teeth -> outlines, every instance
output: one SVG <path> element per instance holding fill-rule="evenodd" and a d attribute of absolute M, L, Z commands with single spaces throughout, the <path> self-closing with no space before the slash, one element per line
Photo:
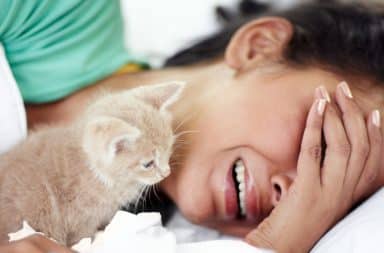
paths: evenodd
<path fill-rule="evenodd" d="M 235 169 L 236 173 L 244 173 L 244 168 L 245 170 L 243 163 L 239 161 L 236 162 L 236 167 Z"/>
<path fill-rule="evenodd" d="M 235 165 L 236 179 L 236 180 L 238 184 L 239 195 L 240 209 L 241 214 L 244 216 L 246 215 L 246 210 L 245 191 L 245 170 L 243 162 L 240 160 L 238 160 Z"/>
<path fill-rule="evenodd" d="M 241 183 L 244 178 L 244 174 L 241 174 L 237 173 L 236 178 L 239 184 L 240 183 Z"/>

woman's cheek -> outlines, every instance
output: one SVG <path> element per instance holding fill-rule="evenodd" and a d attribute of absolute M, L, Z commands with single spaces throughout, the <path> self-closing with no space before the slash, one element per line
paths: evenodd
<path fill-rule="evenodd" d="M 201 224 L 214 217 L 214 208 L 212 198 L 212 193 L 210 188 L 209 175 L 210 171 L 205 167 L 196 165 L 187 164 L 179 169 L 176 183 L 175 192 L 173 199 L 178 208 L 187 219 L 196 224 Z"/>

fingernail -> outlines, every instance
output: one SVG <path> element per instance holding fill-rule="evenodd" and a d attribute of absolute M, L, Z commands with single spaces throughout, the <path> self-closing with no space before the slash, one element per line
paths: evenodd
<path fill-rule="evenodd" d="M 317 111 L 320 116 L 322 116 L 324 114 L 325 108 L 327 101 L 324 99 L 319 99 L 317 105 Z"/>
<path fill-rule="evenodd" d="M 318 88 L 322 98 L 326 100 L 326 101 L 330 103 L 331 101 L 330 95 L 329 94 L 327 90 L 324 86 L 322 86 L 318 87 Z"/>
<path fill-rule="evenodd" d="M 374 110 L 372 113 L 372 122 L 376 127 L 380 127 L 381 123 L 381 116 L 379 110 Z"/>
<path fill-rule="evenodd" d="M 349 98 L 353 98 L 353 96 L 348 84 L 344 81 L 339 84 L 339 88 L 341 89 L 345 96 Z"/>

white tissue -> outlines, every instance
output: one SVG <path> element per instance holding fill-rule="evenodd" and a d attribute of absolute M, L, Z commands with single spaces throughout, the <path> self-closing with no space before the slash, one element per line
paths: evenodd
<path fill-rule="evenodd" d="M 117 253 L 135 252 L 146 253 L 186 253 L 211 252 L 230 253 L 234 252 L 253 253 L 258 253 L 271 252 L 257 249 L 239 240 L 232 240 L 210 241 L 205 242 L 177 244 L 175 234 L 164 228 L 161 224 L 161 217 L 159 213 L 141 213 L 137 215 L 121 211 L 118 211 L 111 222 L 104 231 L 97 233 L 92 243 L 91 238 L 85 238 L 71 248 L 80 253 L 108 253 L 112 252 Z M 11 240 L 18 240 L 36 233 L 24 220 L 22 229 L 15 233 L 9 234 Z"/>
<path fill-rule="evenodd" d="M 175 252 L 176 242 L 175 236 L 162 227 L 160 214 L 156 213 L 143 213 L 136 215 L 125 212 L 119 211 L 115 216 L 110 224 L 106 228 L 101 237 L 97 238 L 92 245 L 89 252 L 96 253 L 119 252 L 123 253 L 130 252 L 168 252 L 170 253 Z"/>
<path fill-rule="evenodd" d="M 10 243 L 12 241 L 14 241 L 19 240 L 27 237 L 34 234 L 43 234 L 37 232 L 32 228 L 29 225 L 26 221 L 23 221 L 23 225 L 21 229 L 18 231 L 14 233 L 9 233 L 8 235 Z"/>
<path fill-rule="evenodd" d="M 206 252 L 229 253 L 237 252 L 248 253 L 262 253 L 271 252 L 265 250 L 257 249 L 240 240 L 231 239 L 219 240 L 220 236 L 212 233 L 208 233 L 201 229 L 196 230 L 200 235 L 196 237 L 196 233 L 187 230 L 187 226 L 191 229 L 196 229 L 196 226 L 192 226 L 187 223 L 185 228 L 181 229 L 185 224 L 179 221 L 173 224 L 173 231 L 176 232 L 182 232 L 183 236 L 177 236 L 182 240 L 177 243 L 175 234 L 161 225 L 161 218 L 159 213 L 143 213 L 136 215 L 119 210 L 114 217 L 111 222 L 104 231 L 97 234 L 92 243 L 90 238 L 85 238 L 73 247 L 77 252 L 84 253 L 124 253 L 128 252 L 153 253 L 195 253 Z M 341 252 L 364 253 L 366 252 L 375 253 L 383 252 L 382 247 L 382 240 L 384 233 L 384 189 L 379 191 L 338 224 L 321 239 L 311 252 L 322 253 Z M 24 220 L 22 229 L 18 232 L 9 234 L 11 240 L 18 240 L 36 233 Z M 186 235 L 200 239 L 204 238 L 210 241 L 181 243 Z"/>
<path fill-rule="evenodd" d="M 174 235 L 166 230 L 161 224 L 161 217 L 159 213 L 143 213 L 136 215 L 127 212 L 119 211 L 115 215 L 111 222 L 104 231 L 97 233 L 93 241 L 89 238 L 85 238 L 71 248 L 78 252 L 83 253 L 102 253 L 113 252 L 117 253 L 136 252 L 165 252 L 170 253 L 175 252 L 176 244 L 176 240 Z M 25 220 L 23 223 L 23 228 L 15 233 L 10 233 L 9 235 L 10 241 L 19 240 L 37 233 L 34 229 L 30 227 Z"/>

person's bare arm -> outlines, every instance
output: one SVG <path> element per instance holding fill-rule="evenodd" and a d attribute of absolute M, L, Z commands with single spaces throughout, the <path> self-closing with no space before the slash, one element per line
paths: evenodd
<path fill-rule="evenodd" d="M 67 124 L 71 122 L 79 116 L 89 102 L 91 100 L 100 93 L 106 91 L 117 91 L 129 89 L 136 87 L 140 85 L 153 84 L 171 80 L 190 80 L 196 68 L 192 67 L 185 67 L 181 68 L 169 68 L 161 70 L 153 70 L 127 74 L 120 74 L 112 75 L 96 83 L 86 87 L 57 102 L 38 105 L 26 104 L 26 108 L 28 124 L 28 129 L 33 129 L 36 125 L 45 124 Z"/>
<path fill-rule="evenodd" d="M 28 237 L 24 239 L 0 245 L 0 252 L 3 253 L 49 253 L 53 252 L 58 253 L 73 253 L 73 251 L 50 240 L 43 236 L 37 234 Z"/>

